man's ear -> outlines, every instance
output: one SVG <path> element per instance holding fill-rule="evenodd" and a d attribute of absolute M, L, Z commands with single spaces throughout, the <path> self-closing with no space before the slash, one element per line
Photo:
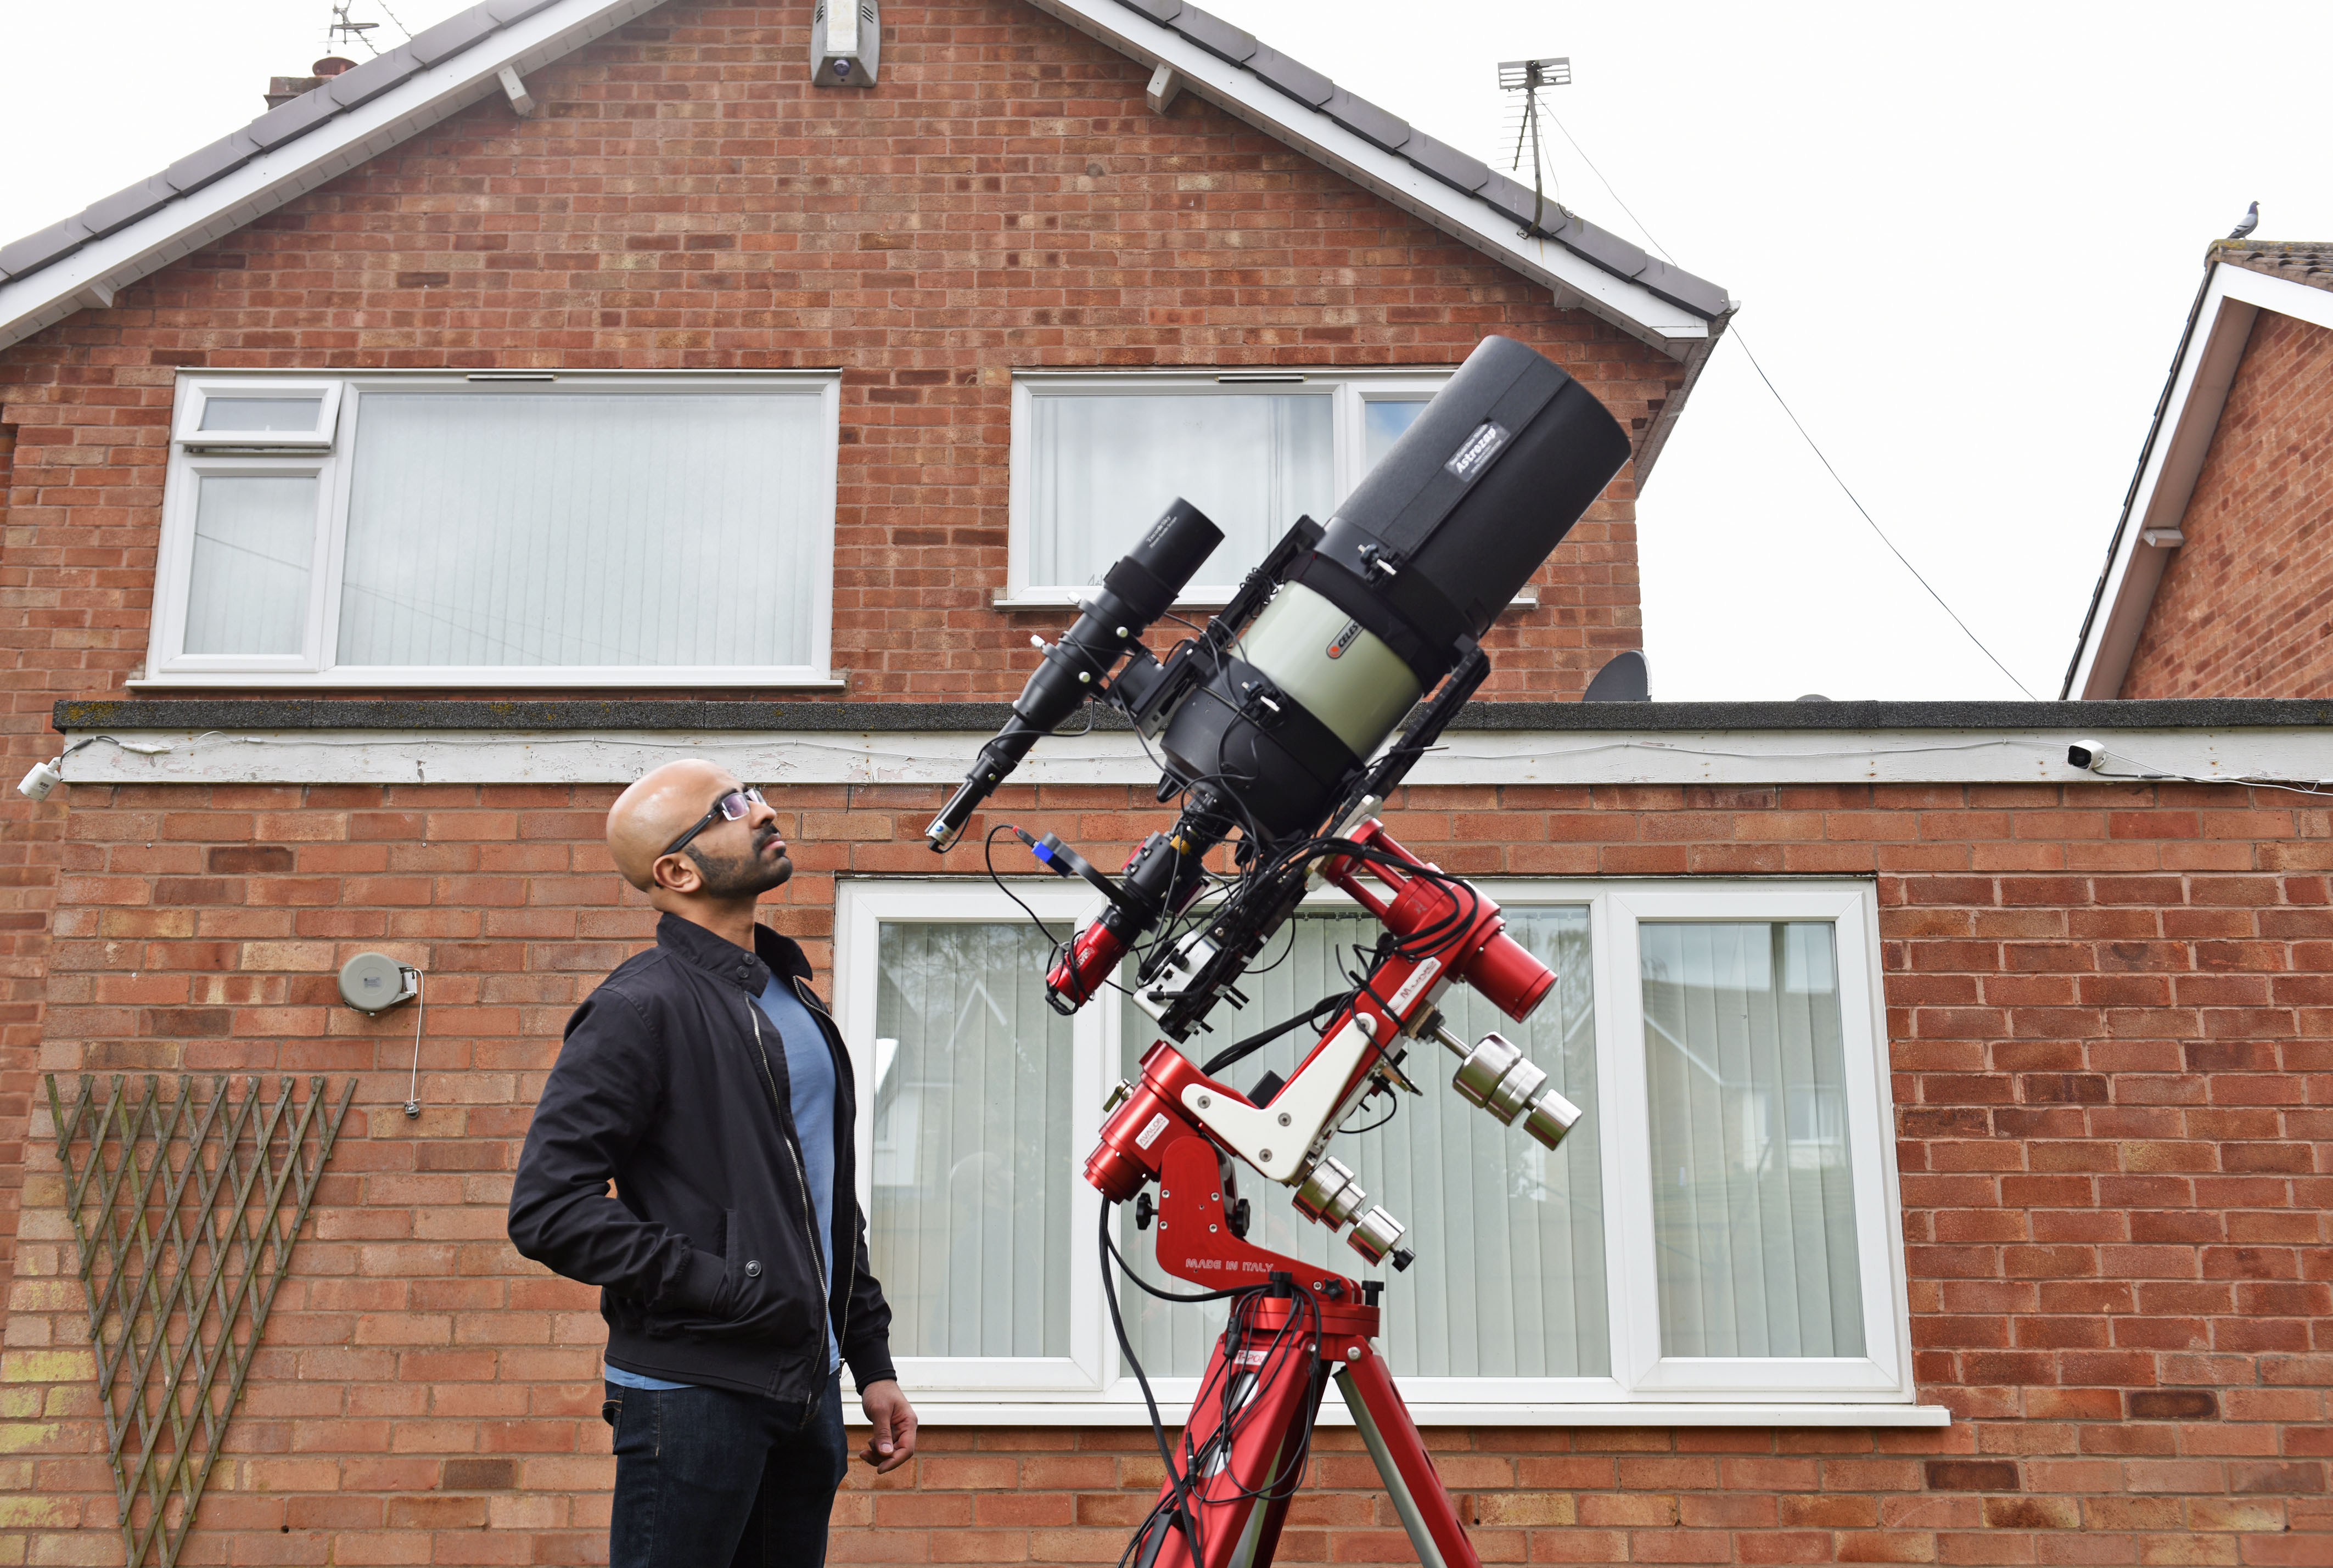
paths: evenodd
<path fill-rule="evenodd" d="M 652 864 L 650 871 L 653 886 L 685 895 L 691 894 L 702 889 L 703 874 L 693 859 L 680 852 L 660 856 Z"/>

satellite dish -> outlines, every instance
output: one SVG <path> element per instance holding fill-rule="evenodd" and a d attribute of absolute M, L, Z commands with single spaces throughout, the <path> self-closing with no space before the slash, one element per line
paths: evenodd
<path fill-rule="evenodd" d="M 1583 702 L 1615 702 L 1643 703 L 1650 701 L 1648 667 L 1644 654 L 1636 650 L 1626 650 L 1617 655 L 1607 663 L 1590 683 L 1582 697 Z"/>

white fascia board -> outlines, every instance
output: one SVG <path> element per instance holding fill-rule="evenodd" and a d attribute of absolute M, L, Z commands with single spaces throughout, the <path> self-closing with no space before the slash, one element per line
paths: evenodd
<path fill-rule="evenodd" d="M 1030 0 L 1035 7 L 1150 68 L 1170 66 L 1187 91 L 1332 169 L 1372 193 L 1553 292 L 1559 306 L 1578 306 L 1680 361 L 1714 339 L 1713 323 L 1577 256 L 1557 242 L 1513 234 L 1503 221 L 1485 226 L 1486 206 L 1343 127 L 1164 25 L 1109 0 Z"/>
<path fill-rule="evenodd" d="M 93 288 L 118 290 L 226 235 L 486 97 L 502 93 L 499 72 L 508 67 L 523 76 L 659 6 L 663 0 L 564 0 L 423 70 L 362 105 L 343 112 L 198 190 L 24 277 L 0 283 L 0 349 L 5 349 L 86 307 L 83 294 Z"/>
<path fill-rule="evenodd" d="M 2222 262 L 2214 263 L 2195 320 L 2173 371 L 2170 393 L 2155 430 L 2153 445 L 2119 525 L 2098 611 L 2079 650 L 2067 693 L 2083 699 L 2117 698 L 2174 545 L 2148 544 L 2144 534 L 2181 528 L 2259 311 L 2266 310 L 2333 330 L 2333 292 Z"/>
<path fill-rule="evenodd" d="M 1416 766 L 1413 785 L 1739 785 L 1933 783 L 2085 784 L 2164 777 L 2209 781 L 2272 780 L 2299 785 L 2333 778 L 2333 727 L 2210 730 L 2117 730 L 2103 733 L 2109 763 L 2102 775 L 2071 766 L 2067 748 L 2102 738 L 2079 730 L 1726 731 L 1690 732 L 1455 731 Z M 67 731 L 66 744 L 103 736 L 64 760 L 66 782 L 93 784 L 627 783 L 674 756 L 701 755 L 765 785 L 956 785 L 988 734 L 948 731 L 207 731 L 94 728 Z M 1154 786 L 1158 769 L 1129 731 L 1053 737 L 1015 772 L 1016 785 Z"/>

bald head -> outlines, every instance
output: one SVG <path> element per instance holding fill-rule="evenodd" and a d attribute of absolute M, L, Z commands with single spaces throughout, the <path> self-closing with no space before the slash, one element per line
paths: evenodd
<path fill-rule="evenodd" d="M 685 759 L 661 765 L 633 783 L 616 799 L 607 817 L 606 838 L 619 873 L 635 888 L 647 893 L 653 887 L 653 865 L 672 841 L 689 829 L 723 794 L 740 787 L 734 776 L 717 764 L 703 759 Z"/>

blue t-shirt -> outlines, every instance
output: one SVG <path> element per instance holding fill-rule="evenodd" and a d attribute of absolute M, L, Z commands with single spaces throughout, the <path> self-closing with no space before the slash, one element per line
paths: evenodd
<path fill-rule="evenodd" d="M 838 1085 L 833 1060 L 820 1024 L 789 985 L 774 976 L 756 1001 L 777 1031 L 783 1047 L 792 1109 L 815 1214 L 821 1254 L 831 1255 L 836 1159 L 834 1123 Z M 619 1386 L 653 1390 L 676 1390 L 693 1385 L 646 1376 L 608 1364 L 603 1368 L 606 1380 Z M 827 1321 L 830 1373 L 841 1365 L 830 1315 Z M 837 1260 L 828 1255 L 830 1290 Z"/>

